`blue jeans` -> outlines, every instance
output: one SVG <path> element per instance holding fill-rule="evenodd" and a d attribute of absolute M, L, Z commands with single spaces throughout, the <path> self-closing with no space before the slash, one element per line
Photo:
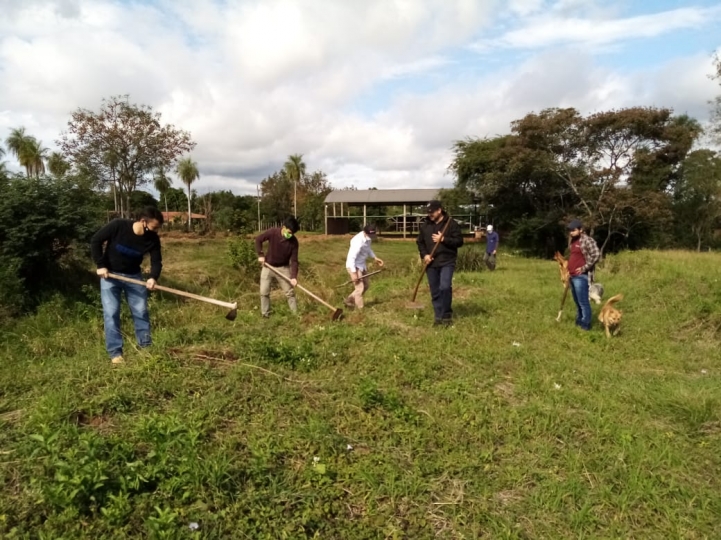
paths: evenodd
<path fill-rule="evenodd" d="M 434 310 L 435 320 L 452 319 L 452 279 L 455 267 L 455 263 L 439 267 L 428 267 L 426 271 L 431 292 L 432 303 Z"/>
<path fill-rule="evenodd" d="M 150 330 L 149 314 L 147 305 L 148 291 L 146 287 L 112 279 L 101 279 L 101 299 L 103 308 L 106 349 L 111 358 L 123 355 L 123 339 L 120 329 L 121 298 L 124 291 L 132 315 L 137 341 L 140 348 L 152 345 Z M 117 274 L 140 280 L 143 278 L 140 274 L 135 275 Z"/>
<path fill-rule="evenodd" d="M 591 308 L 589 297 L 589 280 L 588 275 L 583 274 L 578 276 L 572 276 L 570 279 L 570 286 L 574 301 L 577 307 L 576 325 L 585 330 L 590 330 L 592 317 Z"/>

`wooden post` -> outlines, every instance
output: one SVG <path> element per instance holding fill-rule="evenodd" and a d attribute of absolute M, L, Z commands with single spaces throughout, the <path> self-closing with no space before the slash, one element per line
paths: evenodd
<path fill-rule="evenodd" d="M 333 206 L 333 216 L 335 219 L 336 215 L 336 204 L 334 201 Z"/>
<path fill-rule="evenodd" d="M 403 207 L 403 236 L 404 240 L 406 237 L 406 226 L 407 228 L 406 222 L 407 224 L 406 215 L 406 204 L 404 204 Z"/>
<path fill-rule="evenodd" d="M 364 204 L 363 207 L 363 225 L 365 228 L 366 224 L 366 204 Z"/>
<path fill-rule="evenodd" d="M 328 206 L 326 203 L 324 206 L 324 226 L 325 234 L 327 237 L 328 233 Z"/>

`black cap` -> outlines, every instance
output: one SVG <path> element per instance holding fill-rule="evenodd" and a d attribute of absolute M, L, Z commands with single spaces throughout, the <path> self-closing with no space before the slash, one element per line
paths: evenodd
<path fill-rule="evenodd" d="M 582 223 L 579 219 L 574 219 L 569 222 L 566 228 L 569 230 L 582 229 L 583 227 Z"/>
<path fill-rule="evenodd" d="M 439 210 L 443 208 L 441 202 L 437 200 L 432 200 L 430 201 L 429 201 L 426 208 L 427 212 L 431 212 Z"/>
<path fill-rule="evenodd" d="M 377 231 L 375 226 L 370 224 L 364 225 L 363 232 L 369 235 L 375 235 Z"/>

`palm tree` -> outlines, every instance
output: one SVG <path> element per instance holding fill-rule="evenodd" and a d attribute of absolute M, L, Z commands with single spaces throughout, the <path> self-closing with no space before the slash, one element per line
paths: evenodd
<path fill-rule="evenodd" d="M 47 159 L 47 168 L 51 175 L 58 177 L 64 176 L 70 167 L 69 163 L 65 159 L 63 155 L 59 152 L 52 152 Z"/>
<path fill-rule="evenodd" d="M 190 157 L 180 159 L 177 165 L 176 171 L 181 180 L 188 188 L 188 231 L 191 231 L 191 191 L 190 187 L 192 183 L 200 177 L 197 165 Z"/>
<path fill-rule="evenodd" d="M 171 188 L 171 182 L 170 178 L 166 175 L 163 167 L 159 167 L 156 171 L 154 177 L 154 186 L 155 188 L 165 200 L 166 216 L 168 213 L 167 191 Z"/>
<path fill-rule="evenodd" d="M 45 162 L 48 158 L 48 149 L 43 147 L 41 142 L 32 137 L 31 137 L 28 142 L 25 149 L 25 165 L 30 174 L 31 174 L 38 178 L 46 172 Z"/>
<path fill-rule="evenodd" d="M 284 169 L 287 175 L 294 183 L 294 216 L 297 217 L 297 183 L 304 177 L 306 170 L 306 165 L 303 161 L 303 154 L 294 154 L 289 156 L 284 165 Z"/>
<path fill-rule="evenodd" d="M 25 134 L 25 127 L 19 127 L 11 130 L 10 136 L 6 140 L 6 144 L 11 153 L 14 154 L 21 166 L 25 167 L 27 176 L 31 176 L 31 167 L 28 159 L 28 147 L 31 141 L 34 141 L 34 137 Z"/>

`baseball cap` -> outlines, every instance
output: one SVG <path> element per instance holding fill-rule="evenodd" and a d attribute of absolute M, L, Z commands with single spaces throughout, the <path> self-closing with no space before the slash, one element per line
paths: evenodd
<path fill-rule="evenodd" d="M 363 232 L 369 235 L 375 235 L 377 231 L 375 226 L 370 224 L 368 224 L 363 228 Z"/>
<path fill-rule="evenodd" d="M 494 231 L 493 230 L 493 225 L 489 224 L 487 227 L 487 231 L 490 232 Z"/>
<path fill-rule="evenodd" d="M 427 212 L 431 212 L 436 211 L 442 209 L 442 205 L 440 201 L 436 200 L 432 200 L 428 202 L 427 207 Z"/>
<path fill-rule="evenodd" d="M 569 222 L 566 228 L 569 230 L 581 229 L 583 226 L 581 221 L 577 219 L 574 219 Z"/>

